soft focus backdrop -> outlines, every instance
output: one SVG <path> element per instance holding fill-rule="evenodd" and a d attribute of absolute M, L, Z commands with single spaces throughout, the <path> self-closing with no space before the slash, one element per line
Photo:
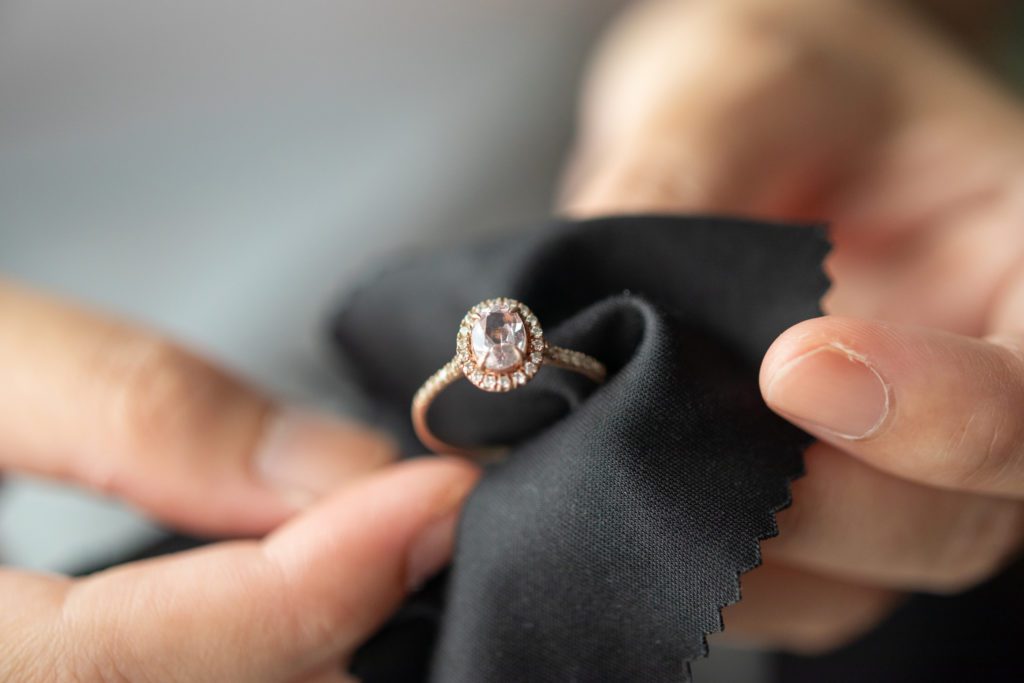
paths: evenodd
<path fill-rule="evenodd" d="M 0 0 L 0 272 L 150 323 L 288 397 L 320 403 L 345 395 L 318 347 L 322 319 L 334 296 L 389 249 L 533 223 L 545 217 L 571 130 L 576 81 L 588 47 L 617 3 L 610 0 L 519 0 L 515 2 L 306 0 L 284 3 L 255 0 L 93 0 Z M 65 570 L 152 532 L 148 525 L 113 504 L 57 487 L 14 481 L 0 499 L 0 552 L 7 563 Z"/>

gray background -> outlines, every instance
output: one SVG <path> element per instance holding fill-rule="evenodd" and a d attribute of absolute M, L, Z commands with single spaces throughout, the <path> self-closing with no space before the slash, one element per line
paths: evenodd
<path fill-rule="evenodd" d="M 560 160 L 568 144 L 578 72 L 590 42 L 615 3 L 584 0 L 493 2 L 312 2 L 71 0 L 22 0 L 0 3 L 0 272 L 152 324 L 289 398 L 316 402 L 339 394 L 318 344 L 324 314 L 336 294 L 392 249 L 535 222 L 547 214 Z M 34 567 L 66 568 L 126 531 L 142 531 L 146 525 L 92 499 L 20 483 L 8 488 L 0 521 L 0 546 L 7 560 Z"/>

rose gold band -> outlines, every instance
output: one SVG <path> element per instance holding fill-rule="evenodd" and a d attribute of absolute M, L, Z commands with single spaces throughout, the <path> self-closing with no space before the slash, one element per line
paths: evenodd
<path fill-rule="evenodd" d="M 427 424 L 427 416 L 430 406 L 434 400 L 443 390 L 456 381 L 465 377 L 462 359 L 457 355 L 431 376 L 416 393 L 412 403 L 411 413 L 414 429 L 422 444 L 433 452 L 469 456 L 482 456 L 481 449 L 469 449 L 445 442 L 434 435 Z M 601 362 L 584 353 L 545 344 L 542 352 L 543 356 L 542 365 L 549 365 L 578 373 L 597 383 L 602 383 L 606 376 L 606 368 Z M 498 386 L 493 391 L 508 390 Z"/>

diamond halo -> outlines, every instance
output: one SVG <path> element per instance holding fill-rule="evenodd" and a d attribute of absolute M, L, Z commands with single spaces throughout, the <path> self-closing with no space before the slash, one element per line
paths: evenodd
<path fill-rule="evenodd" d="M 477 388 L 490 392 L 506 392 L 528 383 L 537 373 L 544 361 L 544 352 L 547 346 L 543 336 L 543 330 L 536 316 L 526 305 L 513 299 L 501 297 L 484 301 L 471 308 L 462 321 L 456 339 L 456 360 L 464 376 Z"/>
<path fill-rule="evenodd" d="M 495 447 L 469 448 L 447 442 L 432 433 L 427 418 L 431 404 L 444 389 L 464 377 L 481 390 L 494 393 L 510 391 L 529 382 L 542 366 L 551 366 L 580 374 L 598 384 L 605 382 L 608 370 L 599 360 L 581 352 L 549 344 L 535 315 L 522 303 L 510 298 L 494 298 L 477 304 L 464 317 L 457 333 L 455 355 L 427 379 L 414 395 L 411 406 L 411 418 L 416 435 L 428 449 L 438 453 L 458 454 L 484 459 L 505 451 Z"/>

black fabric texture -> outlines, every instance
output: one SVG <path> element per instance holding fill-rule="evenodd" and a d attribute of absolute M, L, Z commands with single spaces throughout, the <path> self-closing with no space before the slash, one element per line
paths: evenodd
<path fill-rule="evenodd" d="M 420 451 L 408 426 L 408 401 L 419 382 L 451 356 L 457 322 L 472 303 L 496 295 L 516 296 L 532 306 L 557 342 L 594 353 L 610 364 L 614 374 L 599 390 L 561 371 L 545 369 L 527 388 L 491 397 L 463 386 L 440 403 L 435 421 L 449 438 L 515 443 L 506 463 L 490 468 L 466 508 L 453 567 L 407 601 L 391 621 L 357 652 L 351 668 L 366 683 L 530 681 L 686 681 L 686 663 L 703 652 L 705 634 L 720 627 L 718 608 L 738 598 L 736 574 L 758 562 L 756 539 L 774 533 L 773 512 L 788 501 L 787 482 L 799 472 L 804 436 L 767 413 L 756 392 L 756 368 L 770 340 L 792 322 L 816 315 L 816 300 L 826 285 L 819 268 L 827 246 L 818 231 L 732 220 L 632 217 L 577 224 L 562 223 L 497 242 L 425 254 L 394 266 L 352 296 L 333 324 L 336 345 L 380 411 L 379 419 L 403 437 L 410 455 Z M 1024 565 L 1023 561 L 989 582 L 958 596 L 915 596 L 868 636 L 822 658 L 779 656 L 774 671 L 778 683 L 1024 681 L 1019 639 L 1024 630 Z M 83 571 L 189 549 L 207 541 L 170 535 L 128 557 Z"/>
<path fill-rule="evenodd" d="M 433 655 L 409 663 L 402 674 L 384 670 L 383 662 L 405 656 L 400 648 L 428 637 L 395 627 L 370 643 L 354 668 L 367 682 L 424 678 L 445 683 L 501 681 L 683 681 L 689 678 L 688 662 L 706 652 L 705 635 L 721 628 L 720 608 L 739 599 L 738 574 L 759 564 L 759 540 L 776 533 L 774 514 L 789 501 L 789 481 L 800 473 L 807 436 L 773 415 L 760 398 L 757 375 L 761 358 L 775 337 L 795 322 L 819 315 L 818 302 L 828 284 L 821 265 L 828 248 L 821 230 L 724 218 L 624 217 L 585 222 L 561 222 L 496 241 L 423 253 L 389 268 L 349 297 L 332 325 L 336 347 L 387 423 L 403 434 L 410 454 L 419 450 L 408 425 L 409 402 L 421 382 L 452 357 L 458 323 L 469 308 L 483 299 L 507 295 L 528 304 L 540 319 L 550 342 L 590 353 L 610 366 L 609 380 L 599 388 L 570 373 L 546 367 L 531 384 L 508 394 L 485 394 L 462 381 L 437 399 L 430 421 L 441 438 L 468 444 L 512 444 L 506 460 L 489 468 L 465 507 Z"/>

